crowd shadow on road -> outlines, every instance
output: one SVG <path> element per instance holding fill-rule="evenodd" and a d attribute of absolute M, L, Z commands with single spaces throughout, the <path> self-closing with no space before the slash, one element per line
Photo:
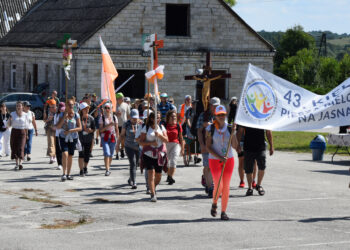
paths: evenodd
<path fill-rule="evenodd" d="M 327 160 L 321 161 L 305 160 L 299 160 L 297 161 L 309 162 L 313 162 L 319 164 L 324 164 L 336 166 L 344 166 L 349 167 L 350 165 L 350 161 L 342 160 L 338 161 L 336 160 L 332 162 L 333 161 L 325 161 Z"/>
<path fill-rule="evenodd" d="M 349 170 L 314 170 L 310 172 L 323 173 L 329 174 L 344 175 L 350 175 L 350 174 Z"/>
<path fill-rule="evenodd" d="M 55 174 L 53 175 L 40 175 L 27 177 L 23 177 L 15 179 L 9 179 L 4 182 L 6 182 L 10 183 L 23 182 L 46 182 L 50 181 L 46 179 L 58 178 L 56 177 L 59 175 Z"/>
<path fill-rule="evenodd" d="M 174 224 L 179 224 L 198 223 L 217 222 L 221 220 L 217 218 L 201 218 L 199 219 L 187 220 L 181 219 L 175 220 L 177 219 L 161 220 L 149 220 L 133 223 L 127 225 L 129 226 L 133 226 L 138 227 L 136 226 L 155 225 Z M 230 218 L 229 222 L 234 222 L 238 221 L 245 222 L 252 221 L 247 219 Z"/>
<path fill-rule="evenodd" d="M 350 216 L 345 216 L 347 217 L 325 217 L 315 218 L 311 218 L 307 219 L 299 220 L 299 222 L 306 223 L 324 222 L 336 221 L 345 220 L 343 221 L 348 220 L 350 221 Z"/>

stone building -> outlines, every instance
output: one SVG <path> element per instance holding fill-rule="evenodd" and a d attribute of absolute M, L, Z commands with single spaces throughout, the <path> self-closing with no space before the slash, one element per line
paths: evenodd
<path fill-rule="evenodd" d="M 184 75 L 192 75 L 205 64 L 206 52 L 210 50 L 213 71 L 232 73 L 232 78 L 218 80 L 213 83 L 211 94 L 225 99 L 240 94 L 248 62 L 272 72 L 275 48 L 260 36 L 222 0 L 78 0 L 71 1 L 59 0 L 39 0 L 35 7 L 28 12 L 0 42 L 0 88 L 5 91 L 30 91 L 39 83 L 49 83 L 50 90 L 57 89 L 61 96 L 64 91 L 65 81 L 62 66 L 62 50 L 56 47 L 56 43 L 67 33 L 78 42 L 78 47 L 74 49 L 68 95 L 74 95 L 80 98 L 87 92 L 94 92 L 100 95 L 101 55 L 98 41 L 101 36 L 119 73 L 115 83 L 117 87 L 134 73 L 135 77 L 121 90 L 127 95 L 134 98 L 143 96 L 147 90 L 147 83 L 143 74 L 149 69 L 150 59 L 142 50 L 145 37 L 152 33 L 157 33 L 159 39 L 164 39 L 164 48 L 159 49 L 159 63 L 165 65 L 165 75 L 159 86 L 161 92 L 166 92 L 178 102 L 182 101 L 185 94 L 193 95 L 196 81 L 184 81 Z"/>

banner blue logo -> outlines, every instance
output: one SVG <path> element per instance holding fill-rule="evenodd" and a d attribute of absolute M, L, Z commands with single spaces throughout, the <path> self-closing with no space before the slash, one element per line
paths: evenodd
<path fill-rule="evenodd" d="M 269 84 L 263 80 L 255 80 L 250 84 L 248 84 L 245 90 L 244 95 L 244 109 L 254 118 L 260 120 L 267 120 L 272 117 L 276 109 L 277 105 L 277 100 L 275 92 Z"/>

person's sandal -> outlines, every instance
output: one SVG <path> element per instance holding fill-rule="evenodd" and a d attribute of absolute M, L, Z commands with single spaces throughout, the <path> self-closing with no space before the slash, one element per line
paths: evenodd
<path fill-rule="evenodd" d="M 261 197 L 262 196 L 265 194 L 265 191 L 262 186 L 258 185 L 257 184 L 256 189 Z"/>
<path fill-rule="evenodd" d="M 221 215 L 221 220 L 222 220 L 226 221 L 230 219 L 229 218 L 225 212 L 222 212 Z"/>
<path fill-rule="evenodd" d="M 216 209 L 217 211 L 217 204 L 214 204 L 213 202 L 211 210 L 211 215 L 214 217 L 216 217 L 217 213 Z"/>
<path fill-rule="evenodd" d="M 249 188 L 248 189 L 246 193 L 246 196 L 252 196 L 253 194 L 253 189 Z"/>

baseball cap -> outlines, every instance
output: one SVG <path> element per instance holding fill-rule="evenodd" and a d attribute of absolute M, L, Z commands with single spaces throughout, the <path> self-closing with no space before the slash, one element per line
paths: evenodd
<path fill-rule="evenodd" d="M 130 100 L 131 102 L 130 97 L 125 97 L 124 100 L 126 102 L 130 102 Z"/>
<path fill-rule="evenodd" d="M 130 112 L 130 117 L 136 119 L 134 118 L 138 119 L 139 117 L 139 113 L 137 109 L 132 109 Z"/>
<path fill-rule="evenodd" d="M 112 107 L 111 103 L 107 103 L 103 105 L 105 106 L 103 107 Z"/>
<path fill-rule="evenodd" d="M 95 97 L 97 96 L 96 93 L 94 93 L 90 96 Z"/>
<path fill-rule="evenodd" d="M 220 105 L 216 107 L 215 111 L 215 115 L 223 114 L 227 114 L 226 108 L 222 105 Z"/>
<path fill-rule="evenodd" d="M 90 106 L 85 102 L 81 102 L 83 103 L 80 103 L 79 108 L 81 110 L 85 109 L 86 108 Z"/>
<path fill-rule="evenodd" d="M 56 105 L 56 101 L 53 99 L 49 99 L 48 101 L 47 99 L 47 104 L 50 105 Z"/>
<path fill-rule="evenodd" d="M 167 93 L 161 93 L 160 97 L 163 98 L 167 98 L 168 97 Z"/>
<path fill-rule="evenodd" d="M 231 103 L 233 100 L 237 100 L 237 97 L 235 96 L 233 96 L 230 101 Z"/>
<path fill-rule="evenodd" d="M 116 99 L 123 98 L 124 98 L 124 96 L 122 92 L 118 92 L 116 95 Z"/>
<path fill-rule="evenodd" d="M 220 104 L 220 99 L 218 97 L 214 97 L 210 99 L 210 104 L 213 105 L 220 105 L 221 103 Z"/>
<path fill-rule="evenodd" d="M 30 106 L 31 106 L 30 102 L 26 101 L 25 102 L 24 100 L 23 105 L 27 107 Z"/>
<path fill-rule="evenodd" d="M 149 115 L 150 114 L 154 112 L 151 110 L 148 111 L 147 109 L 143 111 L 143 117 L 144 119 L 147 118 L 147 115 L 149 111 Z"/>

